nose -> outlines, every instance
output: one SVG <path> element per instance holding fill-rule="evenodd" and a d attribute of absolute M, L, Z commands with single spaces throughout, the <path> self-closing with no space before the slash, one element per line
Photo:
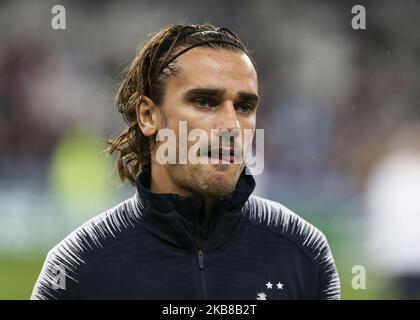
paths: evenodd
<path fill-rule="evenodd" d="M 231 131 L 233 130 L 236 131 L 241 128 L 237 117 L 237 116 L 235 108 L 232 102 L 231 101 L 227 101 L 220 110 L 219 121 L 219 129 L 223 129 Z"/>
<path fill-rule="evenodd" d="M 231 143 L 240 137 L 240 124 L 238 120 L 236 111 L 234 106 L 232 102 L 228 101 L 223 104 L 223 106 L 219 110 L 217 128 L 219 131 L 218 137 L 223 139 L 228 137 Z"/>

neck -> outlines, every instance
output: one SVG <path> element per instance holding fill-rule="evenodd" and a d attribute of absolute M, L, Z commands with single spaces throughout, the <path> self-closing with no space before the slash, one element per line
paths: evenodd
<path fill-rule="evenodd" d="M 218 197 L 204 197 L 205 210 L 205 214 L 202 218 L 202 224 L 207 224 L 213 212 L 214 208 L 216 204 L 219 199 Z"/>
<path fill-rule="evenodd" d="M 192 192 L 173 183 L 168 174 L 166 170 L 161 166 L 152 164 L 151 169 L 151 179 L 150 190 L 155 193 L 170 193 L 177 194 L 183 196 L 189 196 L 193 194 Z M 201 215 L 201 224 L 207 224 L 211 216 L 215 206 L 220 197 L 212 196 L 205 196 L 204 199 L 205 211 L 205 215 Z"/>

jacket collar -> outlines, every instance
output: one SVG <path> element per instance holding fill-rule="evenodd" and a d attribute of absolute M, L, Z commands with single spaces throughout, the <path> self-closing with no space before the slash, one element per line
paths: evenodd
<path fill-rule="evenodd" d="M 144 166 L 140 175 L 138 175 L 136 182 L 138 199 L 146 209 L 145 210 L 142 221 L 147 229 L 159 237 L 176 245 L 184 247 L 186 245 L 209 249 L 214 248 L 228 239 L 239 224 L 242 218 L 241 210 L 255 188 L 255 181 L 252 175 L 245 175 L 245 167 L 242 172 L 233 192 L 223 197 L 217 203 L 207 226 L 201 226 L 200 221 L 200 216 L 204 214 L 204 198 L 200 195 L 182 196 L 177 194 L 167 193 L 155 193 L 150 191 L 151 171 L 149 166 Z M 207 235 L 207 240 L 203 239 L 202 233 L 200 233 L 200 227 Z"/>

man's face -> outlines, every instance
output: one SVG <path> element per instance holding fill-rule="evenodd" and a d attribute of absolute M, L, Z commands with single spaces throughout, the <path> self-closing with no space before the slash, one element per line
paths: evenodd
<path fill-rule="evenodd" d="M 188 192 L 201 194 L 205 196 L 218 197 L 225 195 L 233 191 L 241 172 L 244 167 L 244 163 L 228 163 L 219 161 L 215 164 L 210 163 L 211 159 L 209 154 L 201 155 L 206 157 L 209 163 L 191 164 L 189 160 L 186 164 L 179 164 L 178 160 L 179 150 L 179 121 L 186 121 L 188 132 L 196 128 L 204 130 L 210 140 L 204 144 L 211 150 L 211 140 L 217 137 L 211 129 L 239 130 L 242 134 L 242 138 L 237 141 L 241 151 L 252 143 L 251 139 L 244 141 L 243 129 L 254 130 L 256 125 L 256 110 L 258 103 L 258 87 L 256 71 L 249 57 L 245 54 L 223 49 L 197 47 L 180 56 L 176 61 L 181 71 L 167 79 L 164 100 L 161 109 L 166 120 L 165 127 L 174 131 L 177 136 L 177 164 L 165 164 L 164 169 L 174 185 Z M 196 143 L 196 141 L 188 141 L 188 149 Z M 222 147 L 226 148 L 233 147 L 233 143 Z M 220 137 L 220 143 L 218 149 L 222 146 Z"/>

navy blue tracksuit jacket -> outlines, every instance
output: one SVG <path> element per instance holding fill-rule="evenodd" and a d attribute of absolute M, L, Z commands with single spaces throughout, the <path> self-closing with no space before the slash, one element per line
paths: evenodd
<path fill-rule="evenodd" d="M 244 299 L 248 300 L 289 299 L 340 299 L 340 284 L 333 257 L 325 237 L 319 230 L 279 203 L 251 195 L 255 187 L 253 176 L 242 174 L 234 191 L 218 203 L 208 224 L 204 226 L 200 224 L 200 215 L 204 214 L 203 198 L 197 195 L 185 197 L 173 194 L 158 194 L 150 192 L 150 170 L 146 167 L 137 179 L 137 191 L 135 195 L 113 208 L 95 217 L 81 226 L 63 240 L 49 252 L 32 294 L 32 299 Z"/>

